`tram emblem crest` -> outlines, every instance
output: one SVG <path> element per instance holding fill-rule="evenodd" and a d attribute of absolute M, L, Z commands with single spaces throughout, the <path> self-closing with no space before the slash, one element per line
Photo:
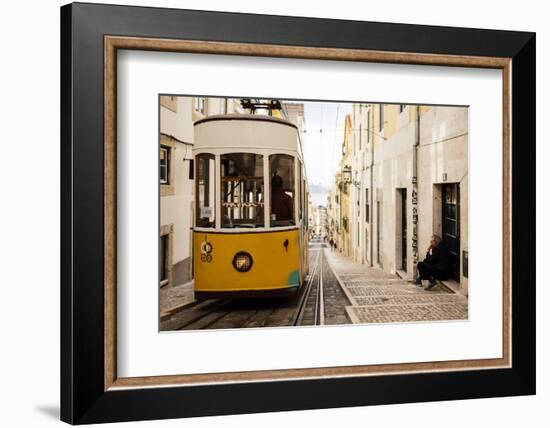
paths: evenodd
<path fill-rule="evenodd" d="M 213 248 L 211 243 L 207 241 L 203 241 L 201 245 L 201 256 L 200 258 L 202 262 L 211 262 L 212 260 L 212 252 Z"/>

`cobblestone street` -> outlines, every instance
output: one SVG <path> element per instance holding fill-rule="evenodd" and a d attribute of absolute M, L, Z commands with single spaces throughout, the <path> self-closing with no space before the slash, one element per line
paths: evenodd
<path fill-rule="evenodd" d="M 326 258 L 351 304 L 344 309 L 352 323 L 380 323 L 455 320 L 468 320 L 468 304 L 467 297 L 450 292 L 437 286 L 431 290 L 427 291 L 393 275 L 376 268 L 372 268 L 355 262 L 339 253 L 325 249 Z"/>
<path fill-rule="evenodd" d="M 160 318 L 164 319 L 170 316 L 175 311 L 181 310 L 181 308 L 193 303 L 195 301 L 193 287 L 193 281 L 187 283 L 171 287 L 162 287 L 160 290 Z"/>

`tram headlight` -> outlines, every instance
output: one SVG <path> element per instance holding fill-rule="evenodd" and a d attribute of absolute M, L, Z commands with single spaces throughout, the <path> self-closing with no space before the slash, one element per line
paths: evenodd
<path fill-rule="evenodd" d="M 238 271 L 243 273 L 248 271 L 251 269 L 253 262 L 252 256 L 248 253 L 243 251 L 239 251 L 241 252 L 236 253 L 233 259 L 232 263 L 234 268 Z"/>

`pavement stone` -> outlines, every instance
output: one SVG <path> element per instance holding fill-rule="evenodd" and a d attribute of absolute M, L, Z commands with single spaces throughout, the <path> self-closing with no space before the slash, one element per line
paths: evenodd
<path fill-rule="evenodd" d="M 346 312 L 351 322 L 360 324 L 373 323 L 416 322 L 463 320 L 468 320 L 468 298 L 460 294 L 451 293 L 447 290 L 438 286 L 429 291 L 410 283 L 406 280 L 377 268 L 358 263 L 338 252 L 325 250 L 325 255 L 341 286 L 352 305 L 346 307 Z"/>
<path fill-rule="evenodd" d="M 347 307 L 348 314 L 354 323 L 385 323 L 404 322 L 427 321 L 437 321 L 466 320 L 468 311 L 467 304 L 463 303 L 434 303 L 430 304 L 394 305 L 378 305 Z"/>
<path fill-rule="evenodd" d="M 160 316 L 162 317 L 176 310 L 181 307 L 194 302 L 193 280 L 185 284 L 174 286 L 165 286 L 160 289 Z"/>

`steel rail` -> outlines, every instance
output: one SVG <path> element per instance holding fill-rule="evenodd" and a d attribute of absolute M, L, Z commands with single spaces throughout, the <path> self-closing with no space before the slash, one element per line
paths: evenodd
<path fill-rule="evenodd" d="M 306 306 L 307 301 L 311 292 L 313 282 L 315 278 L 317 270 L 318 270 L 320 254 L 320 249 L 316 258 L 315 263 L 313 267 L 310 271 L 309 277 L 306 283 L 306 286 L 303 292 L 296 312 L 293 318 L 292 325 L 297 326 L 301 325 Z"/>

